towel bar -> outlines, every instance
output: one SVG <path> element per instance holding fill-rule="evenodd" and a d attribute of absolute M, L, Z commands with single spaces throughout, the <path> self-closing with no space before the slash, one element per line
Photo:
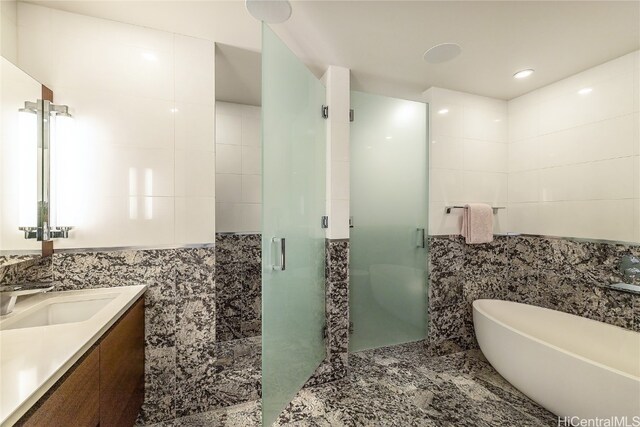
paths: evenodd
<path fill-rule="evenodd" d="M 446 206 L 445 208 L 445 212 L 446 214 L 450 214 L 452 209 L 466 209 L 466 206 Z M 492 207 L 494 215 L 498 213 L 496 212 L 500 209 L 506 209 L 506 207 L 499 206 L 497 207 Z"/>

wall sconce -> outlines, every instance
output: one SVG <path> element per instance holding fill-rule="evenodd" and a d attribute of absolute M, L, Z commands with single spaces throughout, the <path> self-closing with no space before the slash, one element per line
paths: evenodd
<path fill-rule="evenodd" d="M 35 239 L 39 241 L 46 241 L 55 238 L 68 238 L 71 227 L 69 222 L 69 195 L 62 191 L 74 180 L 68 169 L 62 164 L 65 158 L 71 158 L 72 118 L 66 105 L 56 105 L 46 100 L 39 99 L 35 102 L 26 101 L 24 108 L 19 110 L 20 159 L 19 229 L 24 232 L 25 239 Z"/>

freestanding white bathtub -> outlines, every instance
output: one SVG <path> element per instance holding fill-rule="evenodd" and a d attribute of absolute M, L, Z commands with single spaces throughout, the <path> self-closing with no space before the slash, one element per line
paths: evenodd
<path fill-rule="evenodd" d="M 499 300 L 476 300 L 473 304 L 473 318 L 476 337 L 482 351 L 490 363 L 504 378 L 534 401 L 560 417 L 576 417 L 583 419 L 626 417 L 629 425 L 635 420 L 640 421 L 640 333 L 635 332 L 600 322 L 540 307 Z"/>

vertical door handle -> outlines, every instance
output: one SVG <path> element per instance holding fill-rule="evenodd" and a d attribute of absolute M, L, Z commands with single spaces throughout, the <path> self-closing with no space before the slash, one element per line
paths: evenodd
<path fill-rule="evenodd" d="M 425 239 L 425 229 L 423 228 L 418 228 L 417 231 L 417 248 L 426 248 Z"/>
<path fill-rule="evenodd" d="M 272 243 L 279 243 L 278 263 L 273 265 L 273 269 L 283 271 L 286 269 L 286 251 L 285 238 L 281 238 L 273 237 L 272 239 Z"/>

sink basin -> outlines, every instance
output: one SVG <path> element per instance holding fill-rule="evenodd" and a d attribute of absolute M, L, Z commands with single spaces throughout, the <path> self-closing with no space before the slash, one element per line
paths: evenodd
<path fill-rule="evenodd" d="M 103 295 L 74 300 L 58 300 L 54 299 L 48 300 L 32 309 L 22 313 L 14 319 L 9 320 L 1 326 L 3 330 L 19 329 L 54 325 L 81 322 L 88 320 L 105 307 L 119 295 L 116 294 Z"/>

